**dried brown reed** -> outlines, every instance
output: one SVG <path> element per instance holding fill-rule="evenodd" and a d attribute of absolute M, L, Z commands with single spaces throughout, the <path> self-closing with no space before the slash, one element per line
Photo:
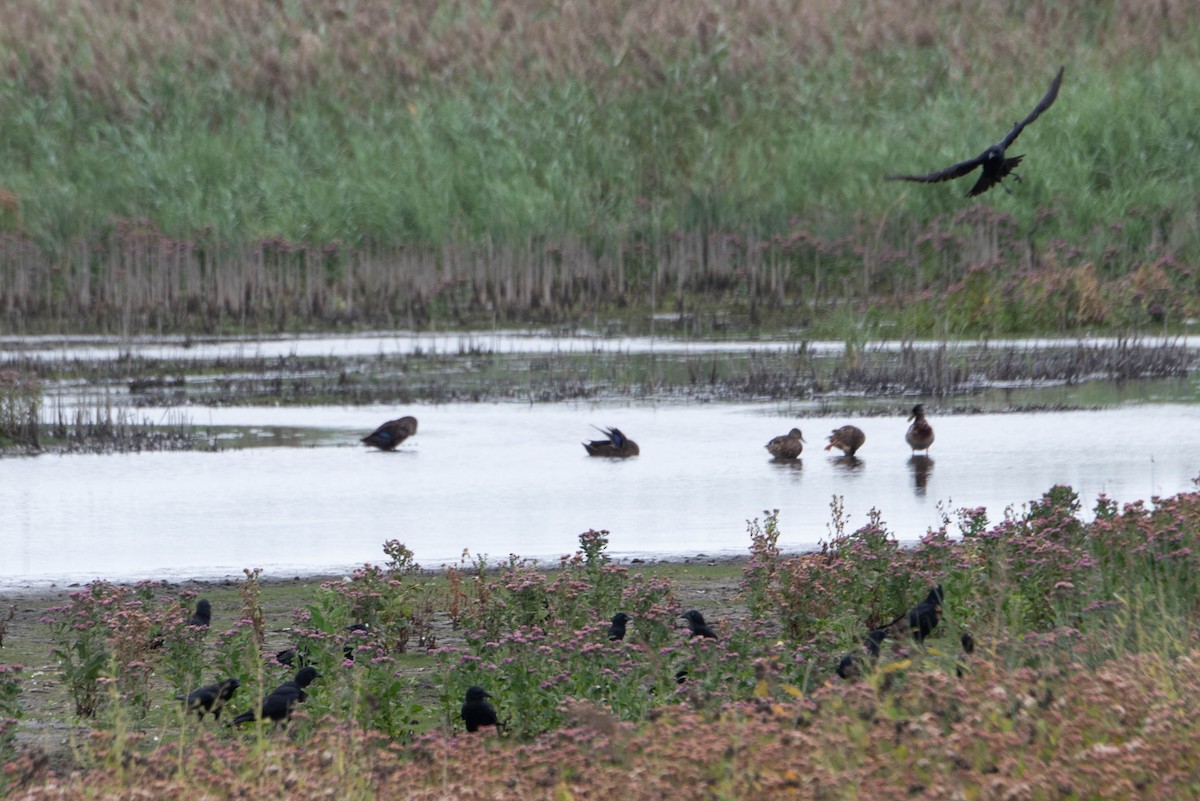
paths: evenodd
<path fill-rule="evenodd" d="M 1092 41 L 1113 58 L 1151 54 L 1190 28 L 1195 6 L 1186 0 L 1145 0 L 1066 5 L 1052 0 L 957 2 L 815 0 L 803 3 L 780 0 L 656 0 L 647 3 L 551 4 L 523 0 L 392 3 L 378 0 L 335 5 L 317 0 L 255 4 L 226 0 L 206 4 L 204 11 L 168 0 L 70 0 L 54 4 L 12 3 L 5 8 L 5 24 L 0 30 L 0 52 L 9 54 L 0 68 L 8 78 L 47 95 L 66 90 L 90 96 L 127 115 L 156 109 L 155 97 L 142 94 L 167 69 L 199 74 L 225 73 L 232 89 L 276 105 L 315 88 L 358 106 L 395 99 L 424 84 L 456 84 L 479 77 L 512 76 L 520 87 L 569 77 L 614 92 L 630 85 L 656 86 L 679 60 L 710 59 L 715 70 L 764 75 L 797 63 L 817 66 L 839 47 L 855 59 L 901 47 L 945 47 L 953 71 L 970 76 L 981 62 L 1004 64 L 1015 75 L 1059 52 L 1063 42 Z M 890 77 L 864 65 L 854 78 L 864 86 Z"/>
<path fill-rule="evenodd" d="M 55 406 L 53 419 L 44 426 L 45 439 L 57 449 L 66 452 L 104 453 L 194 449 L 197 444 L 190 423 L 178 415 L 173 415 L 161 424 L 135 418 L 131 410 L 115 403 L 111 394 L 107 392 L 86 400 L 73 408 L 67 408 L 59 399 Z"/>
<path fill-rule="evenodd" d="M 445 245 L 370 245 L 359 250 L 292 243 L 277 237 L 240 247 L 166 237 L 148 223 L 119 223 L 97 241 L 78 241 L 56 257 L 21 237 L 0 237 L 0 309 L 8 332 L 93 331 L 127 334 L 179 331 L 270 330 L 377 326 L 419 329 L 432 325 L 489 325 L 508 322 L 572 322 L 598 315 L 630 318 L 636 331 L 651 326 L 649 314 L 669 310 L 710 329 L 732 322 L 744 327 L 804 325 L 863 313 L 867 308 L 911 318 L 909 335 L 1066 331 L 1103 324 L 1124 330 L 1197 316 L 1197 273 L 1167 257 L 1148 254 L 1126 276 L 1106 276 L 1079 252 L 1063 253 L 1056 242 L 1040 253 L 1009 228 L 996 232 L 992 213 L 979 208 L 972 220 L 936 221 L 901 248 L 869 234 L 829 241 L 804 229 L 758 242 L 737 235 L 691 231 L 647 241 L 585 242 L 567 237 L 554 243 L 536 237 L 515 244 Z M 723 323 L 708 312 L 720 308 Z"/>

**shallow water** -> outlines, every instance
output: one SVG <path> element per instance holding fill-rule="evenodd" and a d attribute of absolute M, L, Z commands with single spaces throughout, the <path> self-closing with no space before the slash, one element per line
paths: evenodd
<path fill-rule="evenodd" d="M 851 529 L 863 524 L 873 506 L 900 540 L 915 540 L 940 521 L 939 508 L 986 507 L 992 522 L 1059 483 L 1073 486 L 1089 509 L 1100 492 L 1123 502 L 1189 490 L 1200 471 L 1200 407 L 1174 404 L 1128 404 L 1102 411 L 931 417 L 937 436 L 928 461 L 914 460 L 904 440 L 904 417 L 814 418 L 777 404 L 593 405 L 464 404 L 407 408 L 352 407 L 190 409 L 191 422 L 199 428 L 238 428 L 267 446 L 210 452 L 56 456 L 0 459 L 0 585 L 143 577 L 164 578 L 239 576 L 244 567 L 262 567 L 272 576 L 343 570 L 366 561 L 383 562 L 381 543 L 394 538 L 406 543 L 425 567 L 458 562 L 464 550 L 500 561 L 509 554 L 552 559 L 575 550 L 579 533 L 589 528 L 610 530 L 610 554 L 623 557 L 746 552 L 746 521 L 776 507 L 781 511 L 781 547 L 799 551 L 828 536 L 831 498 L 843 495 Z M 617 425 L 641 445 L 642 456 L 623 461 L 588 458 L 579 442 L 595 435 L 592 425 Z M 375 452 L 356 441 L 384 420 L 410 412 L 420 418 L 420 432 L 394 453 Z M 856 467 L 820 450 L 830 428 L 855 421 L 868 435 Z M 809 445 L 796 464 L 773 464 L 762 445 L 795 424 L 804 430 Z"/>
<path fill-rule="evenodd" d="M 846 341 L 808 341 L 801 336 L 734 340 L 694 340 L 665 337 L 609 337 L 582 330 L 566 334 L 529 331 L 422 333 L 399 331 L 344 335 L 297 335 L 252 338 L 222 337 L 191 338 L 178 336 L 117 338 L 106 336 L 34 337 L 0 337 L 0 360 L 19 356 L 36 359 L 110 361 L 133 357 L 172 361 L 306 357 L 366 357 L 382 355 L 456 355 L 472 353 L 523 354 L 589 353 L 662 354 L 774 352 L 804 348 L 816 354 L 837 354 L 846 351 Z M 985 346 L 998 350 L 1010 348 L 1030 350 L 1085 344 L 1092 347 L 1113 347 L 1124 340 L 1111 337 L 1079 338 L 1017 338 L 954 342 L 953 347 Z M 945 344 L 939 341 L 871 340 L 856 344 L 861 349 L 895 353 L 905 348 L 938 349 Z M 1138 339 L 1143 345 L 1170 344 L 1191 349 L 1200 348 L 1200 335 Z"/>

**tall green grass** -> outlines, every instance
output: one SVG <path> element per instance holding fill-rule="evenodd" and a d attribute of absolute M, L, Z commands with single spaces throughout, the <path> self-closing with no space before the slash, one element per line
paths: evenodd
<path fill-rule="evenodd" d="M 595 258 L 682 235 L 736 234 L 753 242 L 801 233 L 864 251 L 858 282 L 868 291 L 902 259 L 924 274 L 934 269 L 909 252 L 917 235 L 983 203 L 1011 216 L 1031 262 L 1051 243 L 1063 241 L 1112 278 L 1162 255 L 1190 261 L 1200 256 L 1195 160 L 1200 138 L 1192 110 L 1200 106 L 1200 77 L 1193 68 L 1200 29 L 1185 4 L 1103 3 L 1073 9 L 1046 2 L 910 9 L 909 4 L 815 3 L 785 15 L 767 1 L 585 9 L 466 2 L 399 9 L 372 0 L 341 10 L 310 2 L 257 7 L 218 2 L 204 21 L 170 2 L 135 6 L 124 0 L 76 0 L 57 9 L 21 8 L 1 35 L 0 186 L 20 199 L 19 215 L 0 218 L 9 233 L 32 241 L 53 260 L 79 260 L 73 242 L 93 243 L 120 222 L 147 220 L 164 235 L 243 248 L 273 237 L 317 247 L 337 242 L 343 249 L 473 247 L 486 260 L 494 247 L 508 248 L 522 271 L 529 243 L 581 243 Z M 969 179 L 933 186 L 883 182 L 886 174 L 924 172 L 977 154 L 1032 107 L 1061 63 L 1067 73 L 1057 105 L 1023 134 L 1015 150 L 1028 155 L 1010 195 L 996 188 L 980 201 L 963 200 Z M 816 282 L 815 267 L 798 268 Z"/>

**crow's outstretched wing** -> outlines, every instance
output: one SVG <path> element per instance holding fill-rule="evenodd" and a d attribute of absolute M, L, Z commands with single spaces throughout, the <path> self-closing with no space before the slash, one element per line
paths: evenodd
<path fill-rule="evenodd" d="M 1062 66 L 1052 81 L 1045 94 L 1030 114 L 1019 122 L 1015 123 L 1013 127 L 999 144 L 1002 149 L 1006 149 L 1014 142 L 1025 127 L 1033 122 L 1055 102 L 1064 74 L 1065 66 Z"/>
<path fill-rule="evenodd" d="M 1019 155 L 1014 157 L 1004 159 L 997 165 L 985 164 L 980 176 L 971 190 L 967 193 L 967 197 L 973 197 L 985 192 L 1002 181 L 1020 163 L 1024 156 Z"/>
<path fill-rule="evenodd" d="M 962 177 L 982 165 L 984 161 L 984 153 L 974 158 L 951 166 L 935 172 L 923 175 L 896 175 L 886 176 L 884 180 L 903 180 L 927 183 L 941 182 Z"/>

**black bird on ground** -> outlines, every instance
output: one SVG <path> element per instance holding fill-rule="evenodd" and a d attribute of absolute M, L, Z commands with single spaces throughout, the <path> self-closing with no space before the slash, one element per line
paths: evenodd
<path fill-rule="evenodd" d="M 624 458 L 639 455 L 640 451 L 639 446 L 633 441 L 627 437 L 619 429 L 615 428 L 599 429 L 608 438 L 583 443 L 588 455 L 593 456 Z"/>
<path fill-rule="evenodd" d="M 871 630 L 863 641 L 863 647 L 872 664 L 880 655 L 883 641 L 889 637 L 902 638 L 907 635 L 919 643 L 923 643 L 939 622 L 942 610 L 943 587 L 939 584 L 930 590 L 926 598 L 906 613 L 899 616 L 885 626 Z M 837 675 L 844 679 L 858 678 L 862 671 L 862 655 L 855 653 L 848 653 L 842 657 L 836 670 Z M 963 633 L 962 644 L 965 652 L 970 654 L 974 647 L 974 642 L 969 633 Z"/>
<path fill-rule="evenodd" d="M 242 713 L 233 719 L 231 726 L 253 721 L 260 716 L 264 719 L 269 719 L 278 724 L 287 722 L 291 717 L 295 706 L 306 700 L 307 694 L 304 689 L 321 676 L 314 667 L 308 666 L 299 670 L 294 679 L 281 684 L 264 697 L 259 711 L 252 709 Z"/>
<path fill-rule="evenodd" d="M 206 599 L 198 599 L 195 610 L 189 619 L 187 625 L 192 626 L 208 627 L 211 623 L 212 611 L 210 602 Z"/>
<path fill-rule="evenodd" d="M 277 662 L 288 667 L 307 666 L 310 661 L 310 657 L 306 649 L 298 649 L 287 648 L 276 653 L 275 658 Z"/>
<path fill-rule="evenodd" d="M 1013 172 L 1024 156 L 1006 157 L 1006 150 L 1013 144 L 1024 128 L 1033 122 L 1055 102 L 1063 78 L 1065 67 L 1061 67 L 1046 92 L 1032 112 L 1022 120 L 1015 123 L 1011 130 L 998 142 L 989 147 L 976 157 L 925 175 L 888 175 L 885 180 L 903 180 L 927 183 L 935 183 L 962 177 L 982 166 L 982 173 L 966 196 L 973 197 L 981 194 L 999 183 L 1011 173 L 1018 181 L 1021 177 Z"/>
<path fill-rule="evenodd" d="M 970 632 L 966 631 L 961 633 L 960 641 L 964 655 L 958 661 L 956 665 L 956 674 L 960 679 L 969 669 L 968 662 L 963 657 L 967 657 L 973 654 L 975 649 L 975 641 Z"/>
<path fill-rule="evenodd" d="M 942 587 L 939 583 L 935 588 L 931 589 L 926 598 L 908 613 L 908 622 L 911 635 L 916 642 L 922 643 L 937 625 L 941 616 L 943 593 Z"/>
<path fill-rule="evenodd" d="M 386 451 L 392 451 L 406 439 L 416 434 L 418 425 L 416 417 L 406 416 L 398 419 L 388 421 L 381 425 L 373 432 L 360 440 L 365 444 Z"/>
<path fill-rule="evenodd" d="M 228 678 L 219 682 L 201 687 L 185 695 L 177 695 L 176 700 L 184 702 L 188 712 L 196 711 L 198 716 L 201 721 L 207 712 L 211 712 L 215 720 L 219 720 L 224 704 L 230 700 L 234 693 L 240 686 L 240 681 L 236 678 Z"/>
<path fill-rule="evenodd" d="M 906 616 L 902 615 L 886 626 L 871 630 L 863 642 L 863 647 L 872 663 L 877 660 L 881 652 L 882 643 L 889 635 L 897 623 L 903 620 Z M 839 677 L 847 680 L 859 677 L 862 671 L 863 663 L 862 655 L 855 653 L 847 653 L 840 661 L 836 671 Z"/>
<path fill-rule="evenodd" d="M 369 632 L 370 628 L 368 624 L 364 623 L 354 623 L 346 626 L 346 630 L 351 633 L 343 646 L 343 656 L 345 660 L 352 661 L 354 660 L 355 645 L 353 643 L 358 637 L 357 632 Z"/>
<path fill-rule="evenodd" d="M 277 652 L 274 659 L 279 663 L 291 667 L 296 666 L 303 667 L 313 662 L 312 654 L 303 642 L 298 649 L 289 648 Z M 361 623 L 347 625 L 345 630 L 351 633 L 351 637 L 343 641 L 343 660 L 354 661 L 355 646 L 352 640 L 356 632 L 370 632 L 369 624 Z"/>
<path fill-rule="evenodd" d="M 698 610 L 692 609 L 684 613 L 681 617 L 687 619 L 690 630 L 689 638 L 699 636 L 705 638 L 718 639 L 717 635 Z"/>
<path fill-rule="evenodd" d="M 628 621 L 632 619 L 627 613 L 619 612 L 612 619 L 611 624 L 608 630 L 608 639 L 611 641 L 623 640 L 626 634 L 626 628 Z"/>
<path fill-rule="evenodd" d="M 498 720 L 495 708 L 487 699 L 492 697 L 488 692 L 478 685 L 467 688 L 464 702 L 461 708 L 461 717 L 465 723 L 467 732 L 476 732 L 482 727 L 498 726 Z"/>

